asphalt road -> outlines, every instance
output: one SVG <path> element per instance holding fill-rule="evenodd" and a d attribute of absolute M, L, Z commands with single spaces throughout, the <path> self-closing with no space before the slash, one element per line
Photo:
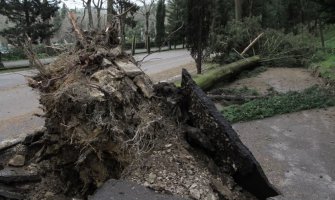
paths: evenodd
<path fill-rule="evenodd" d="M 26 80 L 24 76 L 31 75 L 37 72 L 34 70 L 27 70 L 25 71 L 4 73 L 0 74 L 0 141 L 23 134 L 31 132 L 44 124 L 44 120 L 42 118 L 34 116 L 34 114 L 42 114 L 43 112 L 39 107 L 38 94 L 26 85 Z M 153 54 L 145 58 L 142 63 L 142 68 L 148 75 L 153 74 L 184 65 L 194 61 L 186 50 L 177 50 L 175 51 L 167 51 Z M 134 57 L 138 60 L 142 60 L 146 54 L 139 54 Z M 23 64 L 28 61 L 20 61 L 16 64 Z M 45 60 L 42 62 L 46 62 L 49 60 Z"/>
<path fill-rule="evenodd" d="M 277 200 L 335 200 L 335 159 L 334 155 L 335 149 L 335 106 L 327 109 L 319 109 L 303 111 L 289 114 L 281 115 L 270 118 L 242 123 L 234 124 L 233 128 L 237 131 L 242 141 L 252 152 L 263 168 L 265 173 L 269 179 L 281 192 L 283 196 L 272 199 Z"/>
<path fill-rule="evenodd" d="M 18 60 L 16 61 L 7 61 L 3 62 L 5 68 L 20 68 L 29 66 L 29 60 Z M 48 58 L 40 59 L 40 61 L 44 64 L 48 64 L 52 62 L 57 58 L 55 57 L 50 57 L 52 58 Z"/>

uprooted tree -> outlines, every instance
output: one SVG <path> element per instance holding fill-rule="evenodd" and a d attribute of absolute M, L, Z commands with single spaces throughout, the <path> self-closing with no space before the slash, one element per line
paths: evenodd
<path fill-rule="evenodd" d="M 257 161 L 239 139 L 237 135 L 225 119 L 215 109 L 214 105 L 194 82 L 185 69 L 183 73 L 182 89 L 168 83 L 153 84 L 146 74 L 137 67 L 133 58 L 121 50 L 118 35 L 118 29 L 109 26 L 105 32 L 83 32 L 76 23 L 76 16 L 71 12 L 69 15 L 77 40 L 76 46 L 72 52 L 60 56 L 54 63 L 40 68 L 40 73 L 30 80 L 30 85 L 40 91 L 40 102 L 43 107 L 46 130 L 28 137 L 20 144 L 8 150 L 4 157 L 0 150 L 2 166 L 7 166 L 0 170 L 0 182 L 6 184 L 0 186 L 3 191 L 0 195 L 13 199 L 43 199 L 51 194 L 51 199 L 86 198 L 92 194 L 109 179 L 119 179 L 144 185 L 158 191 L 200 200 L 211 199 L 264 199 L 278 194 L 269 183 Z M 25 158 L 26 162 L 14 162 L 17 158 Z M 7 164 L 16 166 L 21 168 L 8 168 Z M 22 181 L 25 187 L 21 188 Z"/>

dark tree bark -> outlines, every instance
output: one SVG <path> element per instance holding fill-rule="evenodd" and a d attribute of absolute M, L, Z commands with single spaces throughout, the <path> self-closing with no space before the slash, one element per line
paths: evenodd
<path fill-rule="evenodd" d="M 153 4 L 157 1 L 156 0 L 152 0 L 148 1 L 144 0 L 136 0 L 143 5 L 143 7 L 141 11 L 142 14 L 145 18 L 145 44 L 147 51 L 148 55 L 150 53 L 149 51 L 150 47 L 149 34 L 149 20 L 152 8 L 153 8 Z"/>
<path fill-rule="evenodd" d="M 96 0 L 93 0 L 93 4 L 97 12 L 97 29 L 100 30 L 101 28 L 101 14 L 102 6 L 104 2 L 104 0 L 97 0 L 97 2 L 94 1 Z"/>
<path fill-rule="evenodd" d="M 238 22 L 239 21 L 241 20 L 243 15 L 243 11 L 242 7 L 243 3 L 244 0 L 234 0 L 235 2 L 235 18 Z"/>
<path fill-rule="evenodd" d="M 91 4 L 92 0 L 87 0 L 87 5 L 88 15 L 89 21 L 88 28 L 90 29 L 94 28 L 93 20 L 92 9 Z"/>
<path fill-rule="evenodd" d="M 323 51 L 325 48 L 325 42 L 324 38 L 323 27 L 322 20 L 319 20 L 319 30 L 320 34 L 321 44 Z"/>
<path fill-rule="evenodd" d="M 110 23 L 112 22 L 113 18 L 113 8 L 114 0 L 107 0 L 107 22 Z"/>

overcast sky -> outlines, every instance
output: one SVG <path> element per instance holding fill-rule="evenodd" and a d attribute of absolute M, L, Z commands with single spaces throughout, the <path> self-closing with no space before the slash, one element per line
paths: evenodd
<path fill-rule="evenodd" d="M 62 3 L 64 3 L 68 6 L 67 7 L 72 9 L 77 8 L 83 8 L 82 0 L 61 0 L 61 5 L 60 5 L 61 7 Z M 103 0 L 105 1 L 104 5 L 105 3 L 104 7 L 106 8 L 107 4 L 107 0 Z M 136 0 L 133 0 L 131 1 L 136 3 Z"/>

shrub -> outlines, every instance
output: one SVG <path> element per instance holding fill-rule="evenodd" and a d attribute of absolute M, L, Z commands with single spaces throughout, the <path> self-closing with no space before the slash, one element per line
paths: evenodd
<path fill-rule="evenodd" d="M 313 39 L 315 38 L 307 33 L 294 35 L 293 33 L 285 34 L 283 31 L 271 29 L 263 29 L 261 25 L 261 19 L 258 17 L 254 17 L 250 18 L 245 18 L 243 22 L 239 21 L 230 21 L 222 32 L 218 34 L 213 34 L 210 49 L 209 51 L 217 55 L 213 60 L 223 63 L 229 63 L 241 59 L 241 56 L 236 52 L 241 52 L 261 33 L 265 33 L 257 42 L 244 56 L 247 57 L 253 54 L 259 55 L 263 58 L 267 65 L 274 66 L 281 66 L 292 67 L 305 65 L 311 56 L 315 51 Z"/>

